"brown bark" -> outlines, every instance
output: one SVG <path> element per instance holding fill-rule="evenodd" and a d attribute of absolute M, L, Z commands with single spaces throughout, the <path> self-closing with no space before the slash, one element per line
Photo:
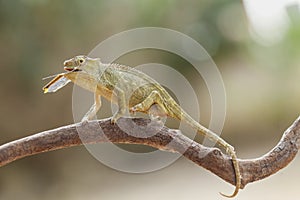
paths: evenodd
<path fill-rule="evenodd" d="M 0 146 L 0 166 L 3 166 L 18 159 L 44 152 L 85 144 L 108 142 L 119 143 L 141 144 L 154 147 L 164 151 L 177 152 L 181 154 L 190 160 L 210 171 L 231 184 L 235 185 L 234 171 L 232 165 L 231 159 L 216 148 L 209 148 L 195 142 L 177 131 L 163 127 L 158 133 L 151 137 L 147 137 L 147 133 L 143 132 L 139 132 L 136 136 L 129 135 L 124 132 L 116 125 L 112 125 L 109 118 L 102 120 L 92 121 L 88 123 L 80 123 L 69 125 L 35 134 Z M 300 116 L 284 133 L 278 144 L 269 152 L 263 156 L 255 159 L 247 159 L 249 160 L 240 159 L 239 162 L 242 179 L 241 188 L 245 187 L 249 183 L 262 179 L 275 173 L 290 163 L 296 155 L 299 149 L 300 143 Z M 129 119 L 122 118 L 118 121 L 129 130 L 133 124 L 128 121 Z M 134 119 L 134 122 L 142 126 L 146 126 L 149 121 L 148 119 Z M 99 124 L 103 132 L 96 131 Z M 80 135 L 77 133 L 80 129 Z"/>

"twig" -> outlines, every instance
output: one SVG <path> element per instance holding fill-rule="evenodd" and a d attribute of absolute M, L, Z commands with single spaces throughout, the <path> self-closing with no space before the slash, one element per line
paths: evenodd
<path fill-rule="evenodd" d="M 178 152 L 190 160 L 215 174 L 224 180 L 234 185 L 235 183 L 234 173 L 231 161 L 229 157 L 216 148 L 211 148 L 205 147 L 193 141 L 179 132 L 166 127 L 162 127 L 157 134 L 147 137 L 147 133 L 141 131 L 135 136 L 129 135 L 121 130 L 117 125 L 112 125 L 109 118 L 102 120 L 92 121 L 88 123 L 79 123 L 61 127 L 56 129 L 44 131 L 0 146 L 0 166 L 3 166 L 14 161 L 31 155 L 84 144 L 100 143 L 105 142 L 121 143 L 140 144 L 151 146 L 165 151 Z M 278 144 L 269 152 L 260 158 L 245 160 L 240 159 L 239 161 L 242 178 L 242 189 L 247 184 L 262 179 L 275 173 L 284 167 L 293 160 L 299 149 L 300 145 L 300 117 L 286 130 Z M 133 125 L 130 119 L 121 118 L 118 123 L 127 130 L 131 130 Z M 134 122 L 142 127 L 146 126 L 150 120 L 140 119 L 133 119 Z M 103 132 L 99 131 L 99 124 L 102 129 Z"/>

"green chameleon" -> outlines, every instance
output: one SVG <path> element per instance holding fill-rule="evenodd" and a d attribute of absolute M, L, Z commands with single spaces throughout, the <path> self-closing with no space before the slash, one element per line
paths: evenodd
<path fill-rule="evenodd" d="M 126 111 L 133 113 L 137 112 L 150 113 L 150 107 L 154 105 L 158 115 L 168 116 L 169 117 L 184 121 L 199 133 L 203 135 L 223 147 L 226 151 L 231 156 L 235 172 L 236 184 L 235 190 L 232 195 L 227 195 L 221 194 L 226 197 L 232 197 L 236 196 L 239 190 L 241 182 L 241 178 L 236 154 L 233 147 L 213 132 L 200 124 L 196 121 L 183 110 L 160 84 L 144 73 L 128 66 L 117 64 L 105 64 L 101 62 L 99 58 L 88 58 L 90 57 L 80 55 L 65 61 L 64 64 L 66 72 L 59 74 L 49 83 L 43 88 L 44 93 L 52 92 L 56 91 L 71 81 L 81 87 L 94 93 L 94 103 L 88 112 L 84 116 L 83 121 L 92 120 L 101 106 L 101 96 L 102 96 L 118 105 L 118 109 L 111 119 L 112 123 L 115 123 L 118 119 L 126 114 Z"/>

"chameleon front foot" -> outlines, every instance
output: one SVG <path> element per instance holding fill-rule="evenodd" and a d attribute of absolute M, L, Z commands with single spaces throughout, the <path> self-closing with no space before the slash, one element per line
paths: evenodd
<path fill-rule="evenodd" d="M 120 110 L 113 115 L 111 119 L 111 123 L 114 124 L 116 123 L 118 119 L 125 115 L 125 111 L 127 110 L 123 109 L 125 110 L 122 109 Z"/>
<path fill-rule="evenodd" d="M 94 107 L 96 106 L 94 105 L 93 105 L 90 110 L 90 111 L 85 114 L 81 121 L 81 122 L 85 122 L 90 121 L 94 119 L 96 115 L 96 112 Z"/>
<path fill-rule="evenodd" d="M 91 121 L 94 117 L 96 115 L 91 115 L 89 113 L 85 114 L 85 115 L 81 120 L 81 122 L 85 123 L 86 122 Z"/>
<path fill-rule="evenodd" d="M 111 119 L 111 123 L 114 124 L 117 122 L 117 121 L 121 116 L 116 113 L 116 114 L 113 115 Z"/>
<path fill-rule="evenodd" d="M 91 120 L 95 119 L 97 112 L 100 109 L 101 105 L 101 96 L 99 94 L 95 94 L 94 98 L 95 102 L 91 107 L 89 110 L 84 116 L 81 121 L 82 122 L 87 122 Z"/>

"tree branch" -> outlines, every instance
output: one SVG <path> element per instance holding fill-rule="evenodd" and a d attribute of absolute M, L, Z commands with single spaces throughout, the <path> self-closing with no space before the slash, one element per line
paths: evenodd
<path fill-rule="evenodd" d="M 84 144 L 100 143 L 107 142 L 120 143 L 141 144 L 151 146 L 162 150 L 179 153 L 200 166 L 210 171 L 231 184 L 235 185 L 235 176 L 230 157 L 224 154 L 218 149 L 205 147 L 193 141 L 179 132 L 163 126 L 156 135 L 148 137 L 146 133 L 141 131 L 135 136 L 129 135 L 123 131 L 116 125 L 112 125 L 109 118 L 102 120 L 92 121 L 88 123 L 78 123 L 39 133 L 17 140 L 8 143 L 0 146 L 0 166 L 3 166 L 14 161 L 31 155 Z M 247 184 L 262 179 L 275 173 L 291 162 L 298 152 L 300 145 L 300 116 L 284 133 L 279 143 L 269 152 L 263 156 L 258 158 L 245 160 L 241 159 L 239 161 L 242 178 L 242 189 Z M 131 130 L 134 123 L 130 123 L 132 119 L 121 118 L 118 122 L 123 128 L 121 129 Z M 133 119 L 134 122 L 142 127 L 146 127 L 150 120 L 140 119 Z M 103 132 L 98 132 L 100 126 Z M 80 129 L 80 135 L 77 133 Z"/>

